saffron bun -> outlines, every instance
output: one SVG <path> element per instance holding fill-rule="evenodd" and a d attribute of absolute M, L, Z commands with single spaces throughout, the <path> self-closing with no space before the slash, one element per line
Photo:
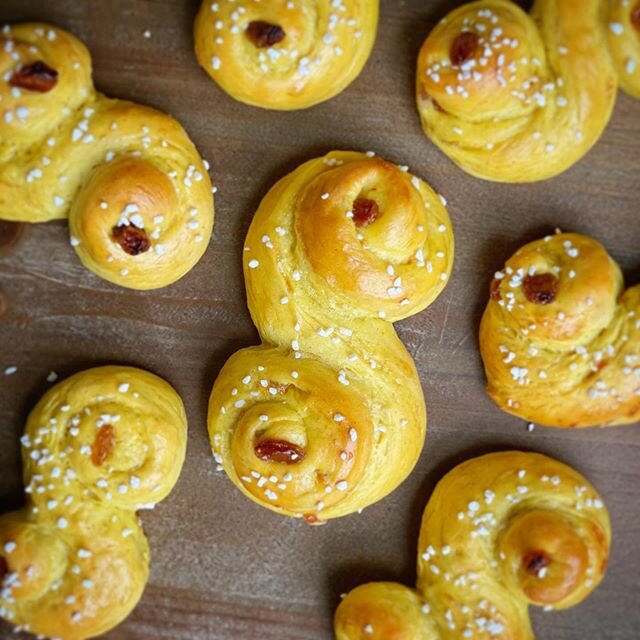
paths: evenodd
<path fill-rule="evenodd" d="M 599 494 L 580 474 L 564 464 L 540 454 L 511 451 L 491 454 L 470 460 L 454 468 L 439 482 L 424 511 L 418 545 L 418 577 L 416 590 L 395 583 L 371 583 L 356 588 L 344 598 L 336 611 L 334 625 L 337 640 L 435 640 L 443 638 L 497 638 L 513 640 L 534 640 L 528 609 L 529 605 L 553 609 L 566 609 L 584 600 L 600 583 L 607 567 L 611 538 L 609 515 Z"/>
<path fill-rule="evenodd" d="M 93 88 L 90 54 L 82 43 L 69 32 L 41 23 L 22 23 L 5 28 L 0 35 L 0 71 L 5 79 L 0 84 L 0 99 L 5 116 L 0 119 L 0 219 L 33 223 L 68 218 L 72 244 L 83 264 L 102 278 L 132 289 L 151 289 L 165 286 L 184 276 L 201 258 L 211 237 L 214 215 L 211 185 L 205 164 L 182 127 L 171 117 L 153 109 L 103 96 Z"/>
<path fill-rule="evenodd" d="M 601 136 L 611 116 L 619 85 L 632 96 L 640 97 L 640 7 L 634 2 L 610 2 L 603 0 L 535 0 L 530 16 L 509 0 L 483 0 L 463 5 L 441 20 L 426 39 L 419 55 L 417 69 L 417 104 L 425 133 L 442 151 L 465 171 L 480 178 L 501 182 L 531 182 L 547 179 L 565 171 L 584 156 Z"/>
<path fill-rule="evenodd" d="M 279 0 L 250 0 L 241 7 L 231 0 L 220 0 L 216 2 L 203 1 L 195 23 L 195 52 L 200 65 L 222 89 L 235 99 L 254 106 L 279 110 L 303 109 L 327 100 L 342 92 L 360 73 L 372 50 L 376 35 L 378 16 L 378 0 L 297 0 L 290 2 Z"/>
<path fill-rule="evenodd" d="M 480 329 L 480 347 L 488 382 L 487 392 L 500 408 L 526 420 L 544 425 L 569 428 L 618 425 L 640 421 L 640 285 L 625 290 L 621 271 L 600 243 L 583 235 L 562 233 L 527 244 L 515 253 L 493 279 L 490 300 L 483 316 Z"/>
<path fill-rule="evenodd" d="M 0 576 L 2 583 L 0 615 L 15 626 L 41 636 L 78 640 L 99 636 L 124 621 L 140 599 L 149 575 L 149 544 L 135 511 L 155 506 L 169 494 L 177 480 L 185 457 L 187 429 L 185 411 L 179 395 L 164 381 L 151 373 L 130 367 L 108 366 L 83 371 L 56 385 L 43 396 L 29 416 L 22 440 L 26 505 L 22 510 L 0 516 Z"/>
<path fill-rule="evenodd" d="M 426 417 L 424 398 L 414 363 L 391 324 L 425 309 L 439 295 L 449 279 L 454 253 L 450 220 L 441 198 L 421 180 L 385 160 L 361 153 L 337 151 L 305 163 L 276 184 L 262 200 L 246 238 L 243 261 L 249 309 L 263 344 L 236 352 L 223 367 L 213 387 L 209 407 L 209 431 L 214 457 L 241 491 L 257 503 L 279 513 L 317 523 L 358 511 L 389 494 L 407 477 L 419 457 L 425 437 Z"/>

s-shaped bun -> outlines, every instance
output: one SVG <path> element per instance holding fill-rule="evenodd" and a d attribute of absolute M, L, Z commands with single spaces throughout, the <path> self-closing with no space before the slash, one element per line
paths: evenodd
<path fill-rule="evenodd" d="M 371 583 L 356 588 L 344 598 L 335 615 L 336 640 L 450 640 L 467 639 L 534 640 L 528 610 L 529 604 L 547 609 L 566 609 L 579 603 L 599 585 L 607 566 L 611 536 L 609 516 L 600 496 L 584 477 L 566 465 L 540 454 L 513 451 L 490 454 L 470 460 L 453 469 L 438 484 L 425 509 L 418 544 L 418 579 L 416 590 L 394 583 Z"/>
<path fill-rule="evenodd" d="M 437 194 L 422 181 L 388 161 L 354 152 L 334 152 L 306 163 L 277 183 L 262 201 L 249 230 L 244 249 L 244 271 L 250 312 L 264 343 L 233 354 L 215 382 L 209 405 L 209 432 L 214 455 L 235 484 L 251 499 L 281 514 L 306 518 L 312 524 L 358 511 L 392 492 L 410 473 L 423 447 L 426 421 L 424 399 L 414 362 L 394 331 L 392 322 L 411 316 L 429 306 L 447 284 L 453 261 L 453 236 L 447 211 Z"/>
<path fill-rule="evenodd" d="M 210 181 L 204 162 L 181 126 L 173 118 L 148 107 L 106 97 L 94 90 L 89 52 L 72 34 L 45 24 L 27 23 L 4 28 L 0 36 L 0 104 L 5 116 L 0 119 L 0 219 L 29 222 L 68 218 L 72 245 L 85 266 L 106 280 L 132 289 L 151 289 L 165 286 L 184 276 L 203 256 L 211 236 L 214 215 Z"/>
<path fill-rule="evenodd" d="M 425 41 L 418 59 L 417 82 L 417 102 L 425 133 L 437 146 L 465 171 L 480 178 L 502 182 L 529 182 L 547 179 L 564 171 L 580 160 L 599 139 L 610 118 L 619 85 L 633 96 L 640 97 L 640 5 L 636 2 L 600 0 L 536 0 L 530 16 L 509 0 L 484 0 L 463 5 L 441 20 Z"/>
<path fill-rule="evenodd" d="M 480 327 L 480 346 L 488 381 L 488 393 L 503 410 L 528 420 L 550 426 L 566 427 L 609 426 L 640 421 L 640 285 L 625 290 L 620 269 L 598 242 L 580 234 L 558 234 L 528 244 L 517 251 L 493 279 L 490 298 Z"/>
<path fill-rule="evenodd" d="M 0 516 L 0 615 L 13 624 L 40 636 L 82 640 L 105 633 L 128 617 L 142 595 L 149 573 L 149 544 L 135 511 L 155 506 L 169 494 L 177 480 L 185 457 L 187 429 L 184 407 L 176 391 L 162 379 L 143 370 L 117 365 L 86 370 L 61 382 L 47 392 L 29 415 L 22 443 L 26 505 L 22 510 Z"/>

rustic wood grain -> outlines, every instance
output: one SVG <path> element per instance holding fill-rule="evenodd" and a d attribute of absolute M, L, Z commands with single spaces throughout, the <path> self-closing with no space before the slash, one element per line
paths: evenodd
<path fill-rule="evenodd" d="M 45 378 L 52 369 L 63 376 L 90 366 L 114 362 L 142 366 L 170 380 L 184 396 L 190 423 L 188 456 L 181 479 L 168 501 L 143 516 L 153 555 L 151 579 L 142 602 L 126 623 L 106 636 L 111 639 L 248 640 L 330 640 L 332 615 L 341 593 L 367 580 L 393 579 L 412 584 L 419 518 L 435 482 L 458 462 L 477 454 L 507 448 L 524 448 L 550 454 L 578 468 L 600 489 L 612 514 L 614 535 L 611 563 L 604 583 L 584 604 L 562 613 L 533 613 L 540 640 L 632 640 L 640 627 L 640 429 L 636 426 L 574 432 L 539 428 L 528 434 L 524 423 L 497 410 L 486 396 L 476 334 L 491 275 L 519 245 L 558 226 L 598 237 L 621 264 L 630 284 L 640 281 L 640 103 L 621 94 L 608 132 L 584 161 L 560 177 L 537 185 L 497 185 L 470 178 L 455 167 L 423 137 L 413 99 L 414 64 L 421 42 L 437 19 L 460 1 L 382 0 L 381 28 L 373 55 L 361 77 L 338 98 L 303 113 L 272 113 L 241 105 L 224 95 L 198 67 L 192 49 L 191 27 L 198 3 L 194 0 L 1 0 L 0 21 L 47 20 L 77 33 L 93 52 L 96 85 L 109 94 L 150 104 L 179 117 L 210 164 L 218 188 L 215 238 L 201 263 L 179 283 L 159 292 L 139 293 L 114 287 L 83 268 L 70 247 L 65 225 L 56 223 L 0 231 L 0 339 L 0 373 L 8 364 L 19 367 L 14 376 L 0 376 L 0 498 L 3 510 L 22 504 L 18 439 L 28 412 L 47 385 Z M 213 465 L 205 430 L 206 401 L 217 372 L 232 351 L 258 341 L 245 306 L 241 266 L 242 240 L 259 200 L 271 184 L 302 161 L 335 148 L 369 150 L 406 165 L 448 197 L 456 235 L 457 257 L 452 280 L 440 299 L 427 311 L 399 324 L 399 331 L 416 359 L 428 402 L 429 428 L 426 447 L 414 473 L 399 490 L 364 513 L 317 528 L 279 517 L 247 501 Z M 2 626 L 0 636 L 10 637 L 9 627 Z"/>

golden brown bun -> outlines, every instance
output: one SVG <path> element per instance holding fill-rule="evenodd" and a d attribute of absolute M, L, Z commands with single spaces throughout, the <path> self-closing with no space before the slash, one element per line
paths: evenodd
<path fill-rule="evenodd" d="M 480 346 L 488 381 L 488 393 L 503 410 L 527 420 L 549 426 L 566 427 L 606 426 L 640 421 L 640 286 L 624 291 L 621 270 L 597 241 L 578 234 L 558 234 L 526 245 L 517 251 L 492 281 L 490 300 L 480 326 Z"/>
<path fill-rule="evenodd" d="M 344 599 L 335 614 L 335 632 L 337 640 L 438 640 L 437 628 L 432 618 L 424 613 L 425 602 L 416 591 L 399 584 L 387 582 L 364 584 L 351 591 Z"/>
<path fill-rule="evenodd" d="M 607 3 L 605 7 L 609 10 L 608 21 L 608 38 L 609 48 L 618 77 L 621 88 L 630 95 L 636 98 L 640 98 L 640 2 L 636 0 L 620 0 L 616 2 Z"/>
<path fill-rule="evenodd" d="M 619 84 L 632 95 L 640 98 L 640 24 L 635 27 L 631 19 L 635 3 L 598 0 L 536 0 L 530 16 L 508 0 L 483 0 L 461 6 L 441 21 L 427 38 L 419 55 L 417 75 L 417 102 L 425 133 L 437 146 L 465 171 L 480 178 L 503 182 L 528 182 L 546 179 L 563 172 L 580 159 L 599 139 L 611 115 Z"/>
<path fill-rule="evenodd" d="M 390 583 L 369 584 L 357 588 L 346 596 L 335 613 L 336 640 L 457 640 L 461 638 L 516 640 L 533 640 L 528 611 L 530 604 L 552 609 L 564 609 L 581 602 L 602 580 L 607 565 L 611 535 L 609 516 L 598 493 L 581 475 L 569 467 L 543 455 L 513 451 L 490 454 L 470 460 L 453 469 L 439 482 L 424 511 L 418 547 L 418 591 Z"/>
<path fill-rule="evenodd" d="M 0 613 L 8 622 L 40 635 L 76 640 L 98 636 L 126 619 L 142 595 L 149 573 L 149 546 L 135 511 L 152 507 L 168 495 L 178 478 L 185 457 L 187 428 L 183 402 L 171 386 L 153 374 L 129 367 L 109 366 L 83 371 L 49 389 L 30 414 L 22 440 L 25 490 L 29 498 L 23 510 L 0 516 L 0 566 L 3 570 Z"/>
<path fill-rule="evenodd" d="M 427 307 L 442 291 L 450 275 L 454 251 L 450 220 L 440 198 L 423 182 L 387 161 L 354 152 L 334 152 L 306 163 L 277 183 L 263 199 L 249 230 L 244 249 L 244 269 L 249 309 L 264 344 L 239 351 L 226 363 L 213 388 L 209 408 L 209 431 L 214 455 L 235 484 L 251 499 L 277 512 L 316 522 L 352 513 L 384 497 L 405 479 L 417 460 L 424 442 L 426 417 L 422 391 L 414 363 L 393 329 L 392 322 L 412 315 Z"/>
<path fill-rule="evenodd" d="M 92 83 L 90 54 L 78 39 L 63 30 L 43 24 L 25 23 L 6 28 L 0 36 L 0 71 L 7 80 L 0 85 L 0 99 L 5 116 L 0 119 L 0 219 L 30 222 L 42 222 L 68 216 L 72 243 L 85 266 L 111 282 L 134 289 L 150 289 L 168 285 L 186 274 L 198 261 L 206 249 L 213 227 L 213 206 L 210 181 L 204 164 L 184 130 L 174 119 L 153 109 L 118 100 L 109 99 L 95 91 Z"/>
<path fill-rule="evenodd" d="M 198 61 L 215 82 L 236 100 L 259 107 L 281 110 L 303 109 L 332 98 L 346 88 L 360 73 L 370 54 L 375 40 L 378 17 L 378 0 L 297 0 L 290 2 L 283 0 L 265 0 L 247 3 L 241 8 L 232 0 L 206 1 L 202 4 L 195 23 L 195 50 Z"/>

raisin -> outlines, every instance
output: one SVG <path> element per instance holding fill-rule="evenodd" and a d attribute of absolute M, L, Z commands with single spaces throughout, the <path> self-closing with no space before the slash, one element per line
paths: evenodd
<path fill-rule="evenodd" d="M 144 229 L 140 229 L 134 225 L 128 224 L 114 227 L 113 232 L 113 238 L 122 248 L 128 254 L 134 256 L 138 255 L 149 250 L 151 244 L 147 235 Z"/>
<path fill-rule="evenodd" d="M 523 561 L 524 566 L 527 572 L 538 577 L 542 570 L 548 568 L 552 560 L 542 551 L 533 551 L 526 554 Z"/>
<path fill-rule="evenodd" d="M 454 66 L 461 66 L 473 58 L 477 50 L 479 43 L 479 37 L 474 33 L 466 31 L 458 35 L 454 40 L 451 47 L 450 56 L 451 61 Z"/>
<path fill-rule="evenodd" d="M 376 201 L 365 198 L 357 198 L 353 204 L 353 221 L 357 227 L 365 227 L 373 223 L 380 215 L 380 210 Z"/>
<path fill-rule="evenodd" d="M 285 31 L 278 25 L 271 24 L 264 21 L 251 21 L 245 31 L 247 37 L 257 48 L 268 48 L 282 41 L 285 37 Z"/>
<path fill-rule="evenodd" d="M 630 19 L 633 26 L 636 30 L 640 31 L 640 2 L 632 9 Z"/>
<path fill-rule="evenodd" d="M 0 557 L 0 585 L 3 581 L 5 576 L 10 572 L 8 563 L 5 557 L 1 556 Z"/>
<path fill-rule="evenodd" d="M 500 282 L 497 278 L 493 278 L 491 282 L 490 289 L 490 299 L 496 301 L 500 301 L 501 299 L 500 286 Z"/>
<path fill-rule="evenodd" d="M 287 441 L 279 440 L 265 440 L 255 445 L 254 451 L 257 457 L 266 462 L 273 462 L 285 464 L 295 464 L 303 460 L 305 456 L 304 450 L 300 447 Z"/>
<path fill-rule="evenodd" d="M 110 423 L 101 427 L 97 433 L 92 448 L 91 460 L 94 465 L 99 467 L 104 463 L 114 450 L 116 442 L 115 439 L 115 429 Z"/>
<path fill-rule="evenodd" d="M 545 274 L 539 274 L 525 277 L 523 281 L 523 287 L 524 293 L 528 301 L 537 304 L 546 305 L 554 302 L 557 294 L 558 280 L 553 274 L 547 273 Z"/>
<path fill-rule="evenodd" d="M 42 61 L 39 60 L 22 67 L 14 72 L 9 81 L 11 86 L 42 93 L 49 92 L 56 86 L 58 79 L 58 72 Z"/>

